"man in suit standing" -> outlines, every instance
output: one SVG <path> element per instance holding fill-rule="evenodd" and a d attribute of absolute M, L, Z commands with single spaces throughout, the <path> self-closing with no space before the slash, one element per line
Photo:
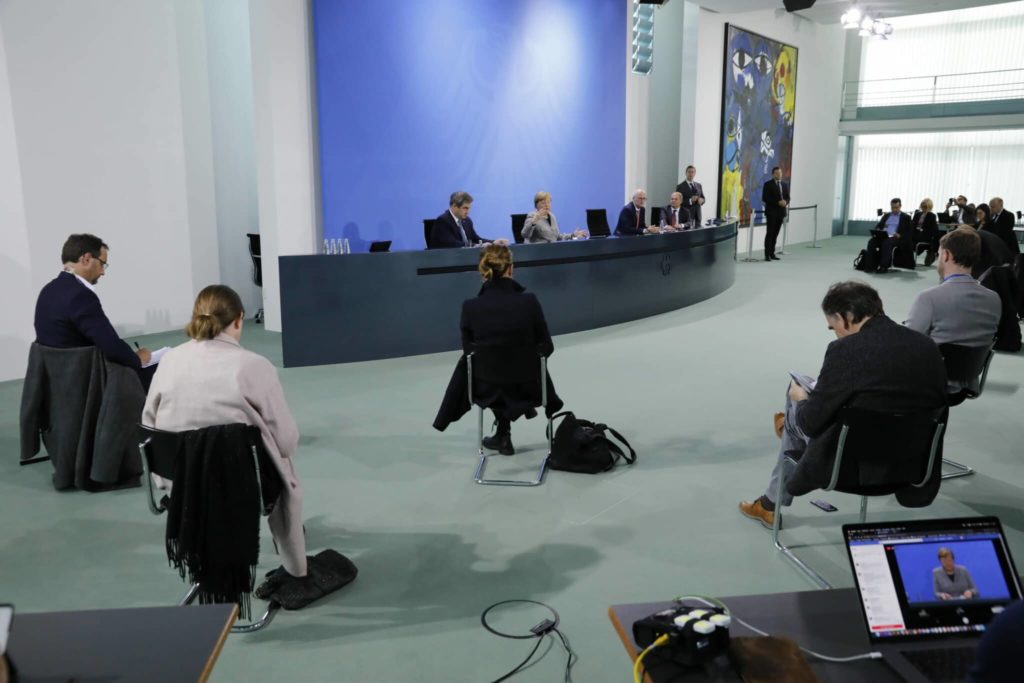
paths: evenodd
<path fill-rule="evenodd" d="M 686 230 L 690 228 L 690 213 L 687 208 L 683 205 L 683 195 L 678 191 L 671 194 L 669 205 L 662 209 L 662 218 L 665 223 L 666 227 L 681 230 Z"/>
<path fill-rule="evenodd" d="M 780 167 L 776 166 L 772 170 L 772 178 L 763 185 L 762 195 L 767 227 L 764 246 L 765 261 L 780 260 L 775 253 L 776 242 L 783 222 L 785 218 L 790 198 L 789 185 L 783 181 Z"/>
<path fill-rule="evenodd" d="M 34 320 L 37 344 L 57 348 L 97 347 L 109 361 L 133 368 L 138 372 L 144 388 L 148 390 L 156 366 L 142 368 L 151 358 L 151 352 L 144 347 L 135 351 L 119 337 L 103 310 L 94 288 L 109 266 L 108 246 L 99 238 L 90 234 L 72 234 L 64 244 L 61 255 L 64 271 L 42 288 L 37 301 Z"/>
<path fill-rule="evenodd" d="M 621 211 L 614 231 L 616 235 L 625 236 L 641 235 L 647 233 L 659 233 L 659 228 L 646 226 L 645 207 L 647 196 L 645 190 L 637 189 L 633 194 L 631 202 L 627 203 Z"/>
<path fill-rule="evenodd" d="M 1020 253 L 1020 248 L 1013 230 L 1015 223 L 1013 213 L 1004 209 L 1003 201 L 1000 197 L 995 197 L 990 200 L 989 204 L 991 211 L 991 231 L 998 235 L 1006 245 L 1012 255 Z"/>
<path fill-rule="evenodd" d="M 884 214 L 874 228 L 875 233 L 869 241 L 867 248 L 869 252 L 873 249 L 879 249 L 880 253 L 877 272 L 884 273 L 891 267 L 894 249 L 898 247 L 909 249 L 912 255 L 912 221 L 909 215 L 901 211 L 901 199 L 893 198 L 890 203 L 891 207 L 890 213 Z"/>
<path fill-rule="evenodd" d="M 478 244 L 494 242 L 501 244 L 508 244 L 507 239 L 492 240 L 480 237 L 475 231 L 469 215 L 473 200 L 472 196 L 468 192 L 458 191 L 451 194 L 449 209 L 436 219 L 431 230 L 431 238 L 429 248 L 456 248 L 473 246 Z"/>
<path fill-rule="evenodd" d="M 677 185 L 676 191 L 681 193 L 683 198 L 683 205 L 690 210 L 691 217 L 696 227 L 701 227 L 702 223 L 702 206 L 705 202 L 705 199 L 701 184 L 694 179 L 696 171 L 694 165 L 688 165 L 685 171 L 686 180 Z"/>
<path fill-rule="evenodd" d="M 832 285 L 820 304 L 828 327 L 838 337 L 827 348 L 820 373 L 811 392 L 791 381 L 788 389 L 782 442 L 769 483 L 763 495 L 751 502 L 741 502 L 739 507 L 742 514 L 771 529 L 778 504 L 789 506 L 793 497 L 827 486 L 830 477 L 840 429 L 837 419 L 840 409 L 848 405 L 876 411 L 913 412 L 941 408 L 947 404 L 945 367 L 937 346 L 925 335 L 898 324 L 886 316 L 878 292 L 864 283 L 849 281 Z M 787 457 L 799 458 L 799 464 L 782 492 L 782 501 L 776 500 L 778 485 Z M 935 481 L 929 483 L 937 493 L 938 475 L 936 471 Z"/>
<path fill-rule="evenodd" d="M 983 286 L 970 273 L 981 257 L 981 239 L 977 231 L 965 226 L 949 232 L 940 239 L 936 261 L 940 284 L 920 293 L 913 303 L 904 325 L 930 337 L 937 345 L 948 343 L 974 347 L 991 345 L 998 329 L 1002 311 L 1002 303 L 997 293 Z"/>

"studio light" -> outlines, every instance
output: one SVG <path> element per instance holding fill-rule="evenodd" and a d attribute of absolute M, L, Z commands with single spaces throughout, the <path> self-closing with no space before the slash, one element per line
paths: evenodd
<path fill-rule="evenodd" d="M 840 21 L 844 29 L 857 30 L 860 37 L 872 37 L 886 39 L 893 34 L 893 26 L 883 20 L 871 17 L 866 11 L 861 9 L 856 5 L 852 5 L 848 10 L 841 15 Z"/>
<path fill-rule="evenodd" d="M 854 29 L 858 28 L 861 17 L 861 10 L 855 6 L 853 6 L 846 12 L 842 14 L 841 19 L 844 29 Z"/>

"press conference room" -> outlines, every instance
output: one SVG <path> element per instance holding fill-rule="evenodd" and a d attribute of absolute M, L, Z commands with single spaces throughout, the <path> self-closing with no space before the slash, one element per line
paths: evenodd
<path fill-rule="evenodd" d="M 7 247 L 0 286 L 9 296 L 0 342 L 0 622 L 0 683 L 11 681 L 651 681 L 1015 681 L 1024 625 L 1019 562 L 1024 555 L 1024 465 L 1021 461 L 1024 159 L 1024 3 L 971 0 L 548 0 L 361 3 L 339 0 L 5 0 L 0 3 L 0 218 Z"/>

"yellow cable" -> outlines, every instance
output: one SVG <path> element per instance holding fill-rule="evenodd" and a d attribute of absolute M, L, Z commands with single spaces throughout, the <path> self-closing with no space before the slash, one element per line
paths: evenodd
<path fill-rule="evenodd" d="M 641 652 L 635 661 L 634 666 L 633 675 L 634 683 L 642 683 L 641 674 L 641 670 L 643 659 L 654 649 L 666 643 L 669 639 L 669 635 L 665 634 L 656 639 L 653 643 Z"/>

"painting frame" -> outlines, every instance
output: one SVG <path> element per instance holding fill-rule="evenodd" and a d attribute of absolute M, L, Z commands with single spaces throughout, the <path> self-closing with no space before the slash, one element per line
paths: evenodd
<path fill-rule="evenodd" d="M 762 208 L 760 189 L 770 176 L 772 166 L 780 166 L 784 180 L 791 182 L 796 116 L 796 90 L 800 50 L 795 46 L 727 22 L 724 27 L 722 90 L 719 141 L 717 215 L 721 218 L 731 215 L 738 218 L 741 224 L 752 225 L 755 212 Z"/>

